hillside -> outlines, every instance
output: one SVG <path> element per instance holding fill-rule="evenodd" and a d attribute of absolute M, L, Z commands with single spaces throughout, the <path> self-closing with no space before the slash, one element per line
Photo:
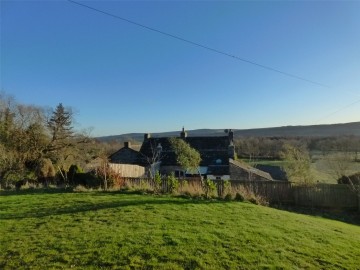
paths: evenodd
<path fill-rule="evenodd" d="M 183 269 L 358 269 L 360 252 L 360 227 L 333 220 L 288 212 L 246 203 L 184 199 L 165 196 L 157 196 L 126 194 L 111 192 L 89 192 L 73 193 L 24 191 L 20 193 L 1 193 L 1 218 L 0 234 L 2 238 L 0 248 L 0 269 Z"/>
<path fill-rule="evenodd" d="M 360 122 L 353 122 L 351 123 L 325 125 L 295 126 L 288 126 L 267 128 L 247 129 L 233 129 L 235 138 L 238 137 L 302 137 L 310 137 L 315 136 L 322 137 L 351 135 L 360 136 Z M 97 139 L 101 141 L 129 141 L 134 140 L 139 142 L 143 141 L 144 133 L 129 133 L 127 134 L 117 135 L 98 137 Z M 196 130 L 188 130 L 188 136 L 220 136 L 225 135 L 224 129 L 198 129 Z M 151 137 L 162 137 L 179 136 L 179 131 L 170 131 L 172 132 L 152 133 Z"/>
<path fill-rule="evenodd" d="M 338 136 L 351 135 L 360 136 L 360 122 L 353 122 L 351 123 L 324 125 L 297 126 L 289 126 L 269 128 L 250 129 L 244 130 L 236 130 L 235 133 L 236 136 L 264 136 L 268 137 L 272 136 L 281 137 L 304 136 L 308 137 L 317 136 L 321 137 L 334 136 Z"/>

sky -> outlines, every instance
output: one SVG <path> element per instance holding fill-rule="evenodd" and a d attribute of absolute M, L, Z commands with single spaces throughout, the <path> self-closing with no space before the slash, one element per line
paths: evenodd
<path fill-rule="evenodd" d="M 0 1 L 0 91 L 13 96 L 20 103 L 54 108 L 59 102 L 74 109 L 77 129 L 93 128 L 93 136 L 114 135 L 135 132 L 158 132 L 179 130 L 184 126 L 187 130 L 205 128 L 220 128 L 244 129 L 296 125 L 306 125 L 340 123 L 360 121 L 360 1 L 113 1 L 78 1 L 95 9 L 90 9 L 65 0 L 29 1 Z M 118 18 L 125 19 L 147 27 L 143 27 Z"/>

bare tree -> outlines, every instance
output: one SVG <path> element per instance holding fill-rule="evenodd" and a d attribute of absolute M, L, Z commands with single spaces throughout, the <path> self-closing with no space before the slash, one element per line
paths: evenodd
<path fill-rule="evenodd" d="M 299 184 L 308 185 L 313 183 L 313 179 L 310 170 L 311 160 L 308 151 L 304 148 L 300 148 L 290 144 L 285 144 L 281 156 L 285 162 L 284 167 L 285 171 L 290 181 Z"/>
<path fill-rule="evenodd" d="M 360 212 L 360 173 L 356 173 L 350 176 L 351 172 L 350 168 L 353 161 L 352 153 L 348 152 L 338 152 L 338 153 L 331 155 L 326 158 L 326 162 L 328 166 L 328 171 L 331 177 L 335 177 L 337 182 L 340 184 L 348 184 L 352 191 L 356 193 L 358 197 L 359 206 L 358 209 Z"/>
<path fill-rule="evenodd" d="M 156 140 L 150 140 L 149 142 L 150 152 L 145 154 L 146 153 L 139 152 L 142 157 L 142 158 L 147 164 L 149 169 L 148 171 L 151 179 L 154 179 L 157 169 L 158 171 L 158 166 L 161 161 L 164 157 L 164 155 L 161 143 L 157 143 Z"/>
<path fill-rule="evenodd" d="M 349 171 L 352 160 L 351 154 L 347 152 L 338 152 L 333 154 L 325 156 L 325 162 L 327 165 L 327 170 L 329 175 L 336 180 L 337 180 L 342 177 L 345 176 L 349 175 L 350 171 Z"/>

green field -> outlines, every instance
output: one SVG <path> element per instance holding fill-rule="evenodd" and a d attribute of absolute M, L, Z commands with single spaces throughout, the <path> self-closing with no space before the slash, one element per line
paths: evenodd
<path fill-rule="evenodd" d="M 317 153 L 316 154 L 312 153 L 312 160 L 310 168 L 314 183 L 320 183 L 337 184 L 337 180 L 336 169 L 332 168 L 328 161 L 321 155 Z M 350 161 L 346 164 L 344 163 L 341 165 L 347 169 L 343 171 L 347 175 L 351 175 L 360 172 L 360 162 Z M 285 162 L 281 160 L 260 160 L 262 159 L 253 161 L 248 163 L 253 166 L 260 165 L 266 165 L 283 167 Z M 248 162 L 248 160 L 244 159 L 245 162 Z"/>
<path fill-rule="evenodd" d="M 323 218 L 298 214 L 241 202 L 207 201 L 161 196 L 95 192 L 85 192 L 79 193 L 52 191 L 23 191 L 19 193 L 13 192 L 2 192 L 0 199 L 0 237 L 0 269 L 200 269 L 359 269 L 360 255 L 360 227 L 341 222 Z"/>

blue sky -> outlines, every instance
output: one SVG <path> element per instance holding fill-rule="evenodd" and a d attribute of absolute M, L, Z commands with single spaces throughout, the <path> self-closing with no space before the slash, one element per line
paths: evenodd
<path fill-rule="evenodd" d="M 235 1 L 81 1 L 86 5 L 226 53 L 325 85 L 319 85 L 278 73 L 159 34 L 66 1 L 1 1 L 1 90 L 15 97 L 21 103 L 55 107 L 60 102 L 75 109 L 78 129 L 94 127 L 93 136 L 119 134 L 131 132 L 154 132 L 178 130 L 183 126 L 187 129 L 210 128 L 227 128 L 240 129 L 292 125 L 301 125 L 337 123 L 360 121 L 360 1 L 257 1 L 253 2 Z"/>

